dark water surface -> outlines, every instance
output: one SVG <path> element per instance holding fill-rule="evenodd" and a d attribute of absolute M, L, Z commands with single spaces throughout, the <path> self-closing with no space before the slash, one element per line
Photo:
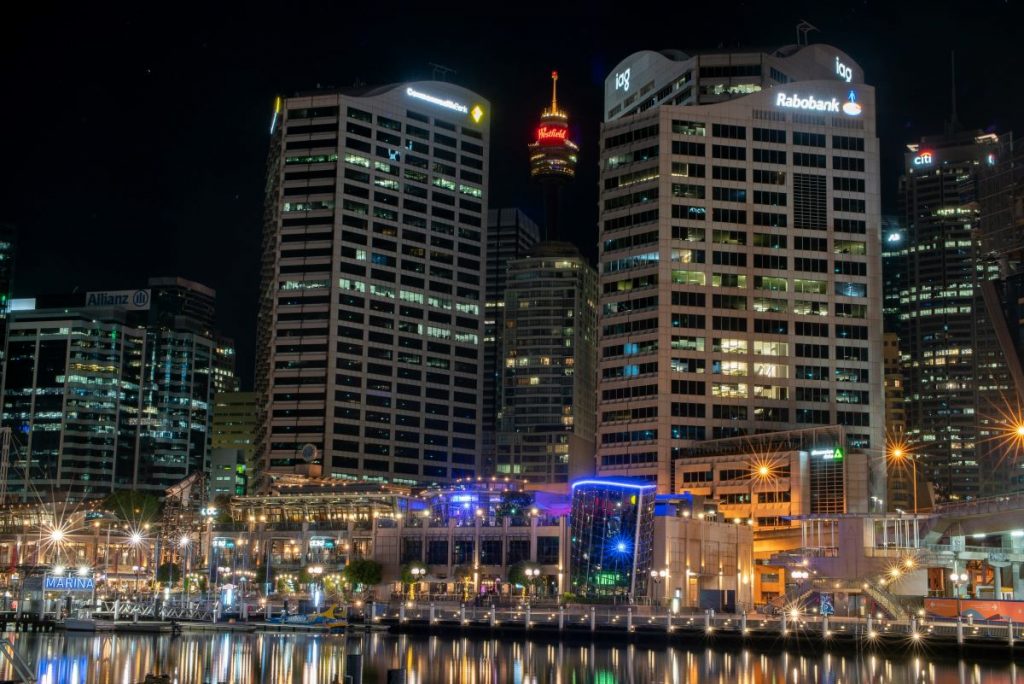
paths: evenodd
<path fill-rule="evenodd" d="M 121 633 L 104 635 L 14 634 L 15 648 L 37 674 L 39 684 L 132 684 L 143 681 L 147 674 L 169 673 L 178 684 L 206 683 L 343 684 L 346 680 L 346 654 L 359 650 L 364 654 L 364 684 L 384 684 L 390 669 L 405 668 L 408 684 L 460 683 L 471 684 L 671 684 L 694 683 L 748 684 L 931 683 L 1009 684 L 1024 676 L 1018 665 L 931 660 L 924 654 L 917 658 L 891 658 L 869 655 L 768 655 L 754 651 L 668 648 L 661 645 L 554 645 L 522 641 L 432 637 L 413 637 L 376 634 L 365 636 L 314 636 L 263 634 L 186 634 L 178 637 Z M 0 660 L 0 680 L 12 677 L 10 664 Z"/>

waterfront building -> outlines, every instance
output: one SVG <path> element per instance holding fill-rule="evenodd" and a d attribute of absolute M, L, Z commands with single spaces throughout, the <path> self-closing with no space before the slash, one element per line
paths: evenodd
<path fill-rule="evenodd" d="M 648 586 L 648 594 L 654 604 L 665 606 L 677 612 L 687 612 L 706 609 L 732 613 L 752 610 L 755 605 L 770 600 L 771 596 L 757 591 L 759 581 L 764 575 L 754 563 L 752 527 L 744 520 L 725 520 L 699 513 L 694 515 L 691 509 L 658 496 L 653 531 L 653 558 Z M 768 594 L 772 589 L 764 582 Z"/>
<path fill-rule="evenodd" d="M 597 316 L 597 273 L 571 243 L 546 241 L 533 248 L 526 257 L 509 262 L 504 301 L 500 403 L 495 458 L 496 474 L 539 483 L 565 483 L 594 473 L 594 455 Z"/>
<path fill-rule="evenodd" d="M 1013 486 L 1013 461 L 1007 454 L 1015 445 L 999 438 L 1016 427 L 1022 380 L 1020 357 L 1014 352 L 998 286 L 1001 240 L 993 238 L 983 254 L 980 225 L 985 221 L 980 189 L 981 180 L 1000 155 L 1009 136 L 977 131 L 963 131 L 925 138 L 908 146 L 899 190 L 906 224 L 905 277 L 900 290 L 900 349 L 905 386 L 907 438 L 917 452 L 919 476 L 933 483 L 942 497 L 960 499 L 995 495 Z M 1013 337 L 1020 324 L 1012 321 Z"/>
<path fill-rule="evenodd" d="M 213 366 L 215 343 L 206 326 L 185 313 L 168 314 L 159 295 L 165 286 L 154 279 L 149 289 L 96 292 L 54 298 L 52 308 L 24 308 L 11 315 L 3 394 L 2 425 L 11 427 L 16 439 L 6 493 L 25 499 L 50 498 L 60 492 L 72 498 L 100 497 L 119 489 L 134 489 L 160 495 L 166 487 L 208 467 Z M 192 290 L 207 290 L 202 286 L 175 279 Z"/>
<path fill-rule="evenodd" d="M 487 237 L 486 294 L 484 332 L 483 423 L 483 456 L 482 473 L 489 476 L 495 472 L 494 447 L 497 428 L 496 419 L 500 406 L 500 390 L 503 371 L 499 361 L 502 355 L 501 347 L 504 327 L 505 290 L 509 263 L 524 256 L 540 239 L 539 227 L 521 210 L 513 208 L 488 210 Z"/>
<path fill-rule="evenodd" d="M 874 89 L 865 83 L 861 68 L 839 49 L 826 45 L 795 45 L 768 52 L 638 52 L 622 60 L 606 78 L 601 151 L 600 276 L 601 292 L 597 466 L 599 474 L 647 477 L 664 493 L 680 488 L 671 471 L 691 446 L 710 440 L 815 426 L 844 425 L 844 449 L 881 449 L 884 443 L 879 184 Z M 874 458 L 871 495 L 884 496 L 884 462 Z"/>
<path fill-rule="evenodd" d="M 261 424 L 257 436 L 257 487 L 266 491 L 273 473 L 293 472 L 301 464 L 315 464 L 324 477 L 419 485 L 477 475 L 481 448 L 484 310 L 489 133 L 489 104 L 477 94 L 452 83 L 422 82 L 309 93 L 277 100 L 273 119 L 267 173 L 256 379 Z"/>
<path fill-rule="evenodd" d="M 653 558 L 654 519 L 656 489 L 654 485 L 638 481 L 597 478 L 573 482 L 572 487 L 572 508 L 570 524 L 571 543 L 569 569 L 570 576 L 569 591 L 577 597 L 628 600 L 647 595 Z"/>

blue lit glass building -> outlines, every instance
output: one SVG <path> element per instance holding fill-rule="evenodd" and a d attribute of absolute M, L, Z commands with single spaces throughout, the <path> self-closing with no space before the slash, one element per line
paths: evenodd
<path fill-rule="evenodd" d="M 646 595 L 652 556 L 656 486 L 652 483 L 622 479 L 594 478 L 575 482 L 572 486 L 572 499 L 570 521 L 570 592 L 580 597 L 622 599 Z"/>

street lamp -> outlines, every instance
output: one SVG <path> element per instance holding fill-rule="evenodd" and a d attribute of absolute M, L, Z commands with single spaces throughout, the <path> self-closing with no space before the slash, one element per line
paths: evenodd
<path fill-rule="evenodd" d="M 410 573 L 413 577 L 413 581 L 411 589 L 412 595 L 412 599 L 415 600 L 416 594 L 416 587 L 421 578 L 425 575 L 427 571 L 425 567 L 419 566 L 414 566 L 410 569 Z"/>
<path fill-rule="evenodd" d="M 960 588 L 961 586 L 966 585 L 969 580 L 969 576 L 966 572 L 962 573 L 959 573 L 954 569 L 953 573 L 949 576 L 954 585 L 954 590 L 957 600 L 957 619 L 960 620 L 962 614 L 961 605 L 962 598 Z"/>
<path fill-rule="evenodd" d="M 187 603 L 189 590 L 188 591 L 187 568 L 187 549 L 191 541 L 189 535 L 183 534 L 180 538 L 178 543 L 181 555 L 182 571 L 181 573 L 183 586 L 183 595 Z"/>
<path fill-rule="evenodd" d="M 657 570 L 652 569 L 650 572 L 651 578 L 654 584 L 655 590 L 652 594 L 652 599 L 656 599 L 657 589 L 661 582 L 665 580 L 669 575 L 667 569 Z"/>
<path fill-rule="evenodd" d="M 541 572 L 540 568 L 532 567 L 528 567 L 524 569 L 524 574 L 526 578 L 526 583 L 524 583 L 523 591 L 524 601 L 527 597 L 527 584 L 531 584 L 537 578 L 538 578 Z"/>

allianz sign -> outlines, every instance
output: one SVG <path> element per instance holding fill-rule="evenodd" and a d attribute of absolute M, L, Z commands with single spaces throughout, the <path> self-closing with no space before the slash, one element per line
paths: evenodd
<path fill-rule="evenodd" d="M 117 307 L 134 310 L 148 310 L 150 306 L 151 291 L 147 289 L 135 290 L 92 292 L 87 293 L 86 300 L 86 307 Z"/>

